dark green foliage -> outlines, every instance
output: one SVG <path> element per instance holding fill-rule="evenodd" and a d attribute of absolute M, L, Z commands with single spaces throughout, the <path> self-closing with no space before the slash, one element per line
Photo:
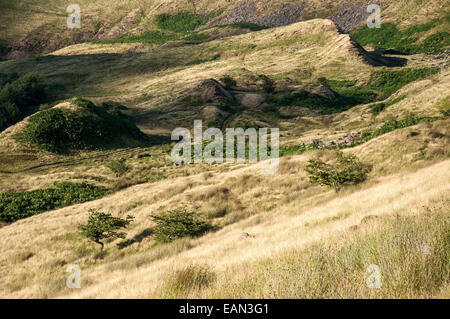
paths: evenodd
<path fill-rule="evenodd" d="M 275 92 L 275 84 L 274 80 L 265 75 L 259 75 L 257 79 L 262 80 L 262 85 L 263 91 L 269 94 L 271 94 Z"/>
<path fill-rule="evenodd" d="M 110 161 L 107 165 L 108 169 L 109 167 L 114 174 L 115 172 L 116 177 L 122 176 L 124 174 L 128 171 L 129 171 L 130 167 L 126 164 L 126 159 L 122 159 L 118 160 L 114 160 Z"/>
<path fill-rule="evenodd" d="M 103 43 L 107 44 L 116 43 L 138 43 L 159 44 L 163 44 L 167 42 L 179 39 L 178 35 L 163 32 L 155 30 L 150 30 L 138 35 L 134 35 L 124 36 L 114 39 L 108 40 L 101 40 L 93 42 L 95 43 Z"/>
<path fill-rule="evenodd" d="M 7 42 L 3 40 L 0 40 L 0 61 L 7 56 L 11 49 L 9 47 Z"/>
<path fill-rule="evenodd" d="M 406 54 L 413 54 L 420 53 L 435 54 L 443 51 L 444 48 L 450 45 L 450 34 L 447 32 L 436 33 L 429 35 L 421 44 L 418 40 L 421 33 L 426 32 L 438 25 L 442 23 L 447 23 L 448 15 L 446 18 L 436 19 L 426 23 L 413 26 L 402 31 L 398 29 L 397 24 L 387 23 L 383 23 L 380 29 L 374 28 L 369 28 L 365 26 L 357 30 L 350 35 L 363 46 L 371 44 L 376 49 L 391 49 Z"/>
<path fill-rule="evenodd" d="M 5 103 L 0 103 L 0 131 L 4 130 L 5 129 L 11 125 L 17 122 L 20 118 L 20 111 L 16 105 L 9 102 L 3 102 Z"/>
<path fill-rule="evenodd" d="M 198 217 L 194 212 L 190 212 L 183 208 L 165 212 L 158 216 L 156 215 L 150 217 L 156 224 L 153 230 L 154 232 L 155 238 L 158 242 L 165 243 L 170 242 L 176 239 L 186 237 L 197 237 L 202 235 L 213 227 L 212 226 Z"/>
<path fill-rule="evenodd" d="M 75 112 L 65 109 L 57 109 L 53 108 L 38 113 L 31 117 L 29 125 L 25 127 L 21 135 L 22 139 L 43 149 L 51 152 L 62 153 L 74 150 L 89 149 L 108 146 L 116 139 L 123 137 L 130 137 L 138 140 L 143 139 L 143 135 L 138 128 L 134 124 L 121 114 L 117 107 L 105 104 L 99 107 L 95 106 L 91 101 L 75 98 L 70 101 L 81 108 Z"/>
<path fill-rule="evenodd" d="M 228 26 L 245 29 L 249 29 L 252 31 L 259 31 L 269 28 L 265 26 L 261 26 L 253 23 L 247 22 L 238 22 L 229 25 L 225 25 L 223 26 Z"/>
<path fill-rule="evenodd" d="M 371 169 L 370 167 L 361 163 L 355 155 L 346 155 L 341 152 L 336 152 L 337 158 L 335 164 L 328 164 L 318 159 L 311 159 L 305 170 L 309 175 L 309 179 L 310 183 L 332 187 L 338 193 L 345 184 L 359 184 L 366 180 L 367 176 Z"/>
<path fill-rule="evenodd" d="M 232 78 L 232 77 L 228 75 L 224 75 L 224 76 L 220 78 L 220 82 L 222 83 L 225 88 L 229 89 L 237 86 L 237 84 L 236 80 Z"/>
<path fill-rule="evenodd" d="M 13 82 L 19 78 L 19 75 L 16 73 L 0 73 L 0 90 L 7 84 Z"/>
<path fill-rule="evenodd" d="M 54 188 L 43 189 L 26 192 L 16 193 L 0 193 L 0 220 L 6 222 L 11 222 L 47 211 L 100 198 L 109 193 L 105 189 L 84 183 L 71 183 L 65 182 L 57 184 Z"/>
<path fill-rule="evenodd" d="M 0 93 L 0 102 L 9 102 L 14 104 L 23 112 L 28 108 L 32 106 L 38 105 L 45 100 L 46 96 L 46 86 L 42 78 L 36 73 L 30 73 L 20 78 L 15 80 L 5 85 L 2 89 Z"/>
<path fill-rule="evenodd" d="M 180 33 L 184 33 L 195 30 L 198 27 L 204 24 L 208 21 L 208 17 L 203 16 L 187 12 L 181 12 L 173 15 L 169 14 L 161 14 L 156 17 L 156 23 L 159 28 L 163 30 L 168 30 L 174 32 Z"/>
<path fill-rule="evenodd" d="M 127 235 L 123 232 L 118 231 L 125 228 L 133 221 L 134 217 L 129 215 L 124 220 L 118 217 L 114 217 L 110 214 L 101 212 L 97 210 L 91 209 L 89 217 L 87 224 L 82 224 L 78 226 L 81 234 L 90 240 L 100 245 L 101 245 L 101 251 L 103 251 L 104 246 L 103 239 L 113 239 L 120 238 L 124 239 Z"/>

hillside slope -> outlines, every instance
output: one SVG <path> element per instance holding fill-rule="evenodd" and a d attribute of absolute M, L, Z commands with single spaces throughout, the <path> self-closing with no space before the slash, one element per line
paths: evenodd
<path fill-rule="evenodd" d="M 217 1 L 197 0 L 195 8 L 188 2 L 179 0 L 173 1 L 151 0 L 132 1 L 124 0 L 111 2 L 103 0 L 92 1 L 84 0 L 77 1 L 82 11 L 82 28 L 71 30 L 66 27 L 66 10 L 67 4 L 63 1 L 54 0 L 37 3 L 29 0 L 3 1 L 0 4 L 1 55 L 16 58 L 34 54 L 47 53 L 71 44 L 102 39 L 111 39 L 130 34 L 138 34 L 145 31 L 158 29 L 154 19 L 161 14 L 183 12 L 190 12 L 209 17 L 206 25 L 228 24 L 245 21 L 272 27 L 279 26 L 316 18 L 330 18 L 338 25 L 339 29 L 347 32 L 352 30 L 365 21 L 368 15 L 365 10 L 367 1 L 330 1 L 305 1 L 301 0 L 291 1 L 263 1 L 247 0 Z M 384 22 L 392 22 L 408 24 L 422 22 L 423 20 L 441 16 L 448 9 L 448 2 L 444 0 L 423 1 L 419 0 L 409 1 L 396 1 L 384 0 L 377 2 L 382 5 Z"/>

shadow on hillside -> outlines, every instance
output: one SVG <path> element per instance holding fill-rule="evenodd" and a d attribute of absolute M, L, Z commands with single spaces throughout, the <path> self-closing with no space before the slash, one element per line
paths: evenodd
<path fill-rule="evenodd" d="M 362 56 L 366 63 L 376 67 L 380 66 L 393 67 L 402 67 L 407 65 L 408 60 L 404 58 L 389 56 L 386 54 L 398 54 L 400 53 L 390 50 L 391 51 L 385 50 L 379 50 L 370 52 L 364 49 L 359 43 L 352 39 L 351 38 L 351 42 L 356 49 L 358 50 L 360 55 Z"/>

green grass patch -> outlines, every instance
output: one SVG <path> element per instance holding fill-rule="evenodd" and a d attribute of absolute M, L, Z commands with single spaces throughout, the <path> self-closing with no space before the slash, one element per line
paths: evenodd
<path fill-rule="evenodd" d="M 12 222 L 47 211 L 100 198 L 108 194 L 106 189 L 84 183 L 74 183 L 64 182 L 56 185 L 52 188 L 42 189 L 32 191 L 16 193 L 0 193 L 0 220 L 6 222 Z"/>
<path fill-rule="evenodd" d="M 430 30 L 441 24 L 448 24 L 448 16 L 443 18 L 433 20 L 427 23 L 415 25 L 404 30 L 399 30 L 397 24 L 389 23 L 383 23 L 379 29 L 375 28 L 369 28 L 365 26 L 357 30 L 350 35 L 363 46 L 370 45 L 376 50 L 383 49 L 391 49 L 406 54 L 415 54 L 419 53 L 436 54 L 441 52 L 450 45 L 450 33 L 446 32 L 442 32 L 434 33 L 428 36 L 420 43 L 419 40 L 421 34 Z"/>
<path fill-rule="evenodd" d="M 406 95 L 402 95 L 394 99 L 392 99 L 386 102 L 374 104 L 375 105 L 370 106 L 370 112 L 374 115 L 376 116 L 388 107 L 393 105 L 401 101 L 406 98 Z"/>
<path fill-rule="evenodd" d="M 181 12 L 176 14 L 161 14 L 157 16 L 155 20 L 156 24 L 160 29 L 180 33 L 186 33 L 194 30 L 200 26 L 208 22 L 208 17 L 188 12 Z"/>

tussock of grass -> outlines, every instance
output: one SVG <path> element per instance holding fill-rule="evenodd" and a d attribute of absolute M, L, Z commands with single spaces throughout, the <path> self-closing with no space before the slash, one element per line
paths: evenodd
<path fill-rule="evenodd" d="M 203 288 L 207 287 L 213 283 L 216 277 L 215 273 L 206 265 L 187 265 L 187 266 L 168 275 L 168 279 L 163 290 L 163 296 L 168 298 L 183 295 L 187 295 L 193 290 L 199 290 Z"/>
<path fill-rule="evenodd" d="M 426 23 L 412 26 L 404 30 L 399 30 L 397 25 L 392 23 L 383 23 L 380 29 L 364 27 L 352 33 L 351 36 L 362 45 L 371 45 L 376 49 L 392 49 L 399 52 L 407 54 L 425 53 L 430 54 L 437 54 L 450 45 L 450 33 L 446 32 L 437 32 L 427 36 L 421 43 L 418 36 L 428 31 L 443 23 L 448 23 L 448 14 L 447 17 L 432 20 Z"/>

